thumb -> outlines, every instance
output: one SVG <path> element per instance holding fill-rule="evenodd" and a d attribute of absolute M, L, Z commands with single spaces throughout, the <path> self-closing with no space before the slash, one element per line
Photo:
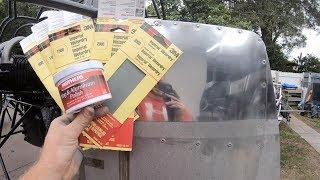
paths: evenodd
<path fill-rule="evenodd" d="M 81 133 L 90 123 L 93 119 L 95 114 L 94 108 L 90 107 L 87 107 L 83 109 L 75 118 L 67 127 L 70 132 L 74 132 L 71 134 L 74 134 L 75 138 L 79 138 L 78 137 Z"/>

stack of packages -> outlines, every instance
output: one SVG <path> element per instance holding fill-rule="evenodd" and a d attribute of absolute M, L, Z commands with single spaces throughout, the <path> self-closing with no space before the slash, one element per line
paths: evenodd
<path fill-rule="evenodd" d="M 93 19 L 65 11 L 47 11 L 42 15 L 48 17 L 31 28 L 33 33 L 20 42 L 21 46 L 32 67 L 52 97 L 65 113 L 77 113 L 84 107 L 91 105 L 96 106 L 105 105 L 109 107 L 110 113 L 95 119 L 83 132 L 79 138 L 80 147 L 87 148 L 127 151 L 132 151 L 133 125 L 138 116 L 134 110 L 139 104 L 177 60 L 183 52 L 152 27 L 144 21 L 144 1 L 136 0 L 134 4 L 119 4 L 108 1 L 100 0 L 99 4 L 98 19 Z"/>

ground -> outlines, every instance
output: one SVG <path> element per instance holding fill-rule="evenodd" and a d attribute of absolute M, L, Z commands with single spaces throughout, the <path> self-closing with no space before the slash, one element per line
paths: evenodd
<path fill-rule="evenodd" d="M 314 119 L 304 116 L 302 116 L 298 114 L 294 114 L 294 116 L 302 121 L 315 130 L 319 133 L 320 133 L 320 119 L 318 118 L 314 118 Z"/>
<path fill-rule="evenodd" d="M 316 180 L 320 179 L 320 170 L 319 166 L 320 162 L 320 154 L 315 151 L 309 144 L 296 133 L 292 130 L 290 128 L 287 124 L 282 122 L 280 125 L 281 155 L 281 179 L 284 180 L 306 180 L 304 179 L 311 180 Z"/>

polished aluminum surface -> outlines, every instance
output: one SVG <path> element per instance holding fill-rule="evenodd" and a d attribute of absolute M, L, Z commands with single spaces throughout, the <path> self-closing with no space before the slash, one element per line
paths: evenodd
<path fill-rule="evenodd" d="M 119 178 L 132 179 L 240 179 L 246 180 L 255 179 L 280 179 L 280 158 L 278 122 L 276 118 L 276 113 L 269 62 L 264 44 L 260 37 L 253 32 L 218 26 L 192 23 L 147 19 L 146 21 L 153 26 L 184 51 L 183 55 L 165 77 L 164 81 L 171 85 L 184 103 L 192 112 L 193 122 L 136 122 L 135 129 L 134 147 L 130 155 L 128 175 L 119 174 Z M 98 150 L 89 152 L 96 154 L 95 158 L 103 159 L 105 164 L 119 165 L 119 161 L 111 161 L 99 155 Z M 87 179 L 112 179 L 105 176 L 87 176 Z M 91 168 L 89 173 L 94 174 L 95 169 Z"/>

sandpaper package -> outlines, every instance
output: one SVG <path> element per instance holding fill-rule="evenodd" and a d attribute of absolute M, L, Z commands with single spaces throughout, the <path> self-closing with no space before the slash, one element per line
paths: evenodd
<path fill-rule="evenodd" d="M 24 53 L 27 58 L 33 69 L 36 73 L 40 80 L 58 105 L 62 110 L 63 108 L 62 102 L 58 90 L 55 86 L 51 72 L 49 69 L 45 59 L 43 57 L 40 52 L 40 50 L 36 41 L 34 37 L 34 34 L 31 34 L 21 41 L 20 44 Z"/>
<path fill-rule="evenodd" d="M 93 19 L 76 14 L 64 11 L 49 11 L 44 13 L 47 19 L 33 26 L 32 31 L 38 35 L 31 35 L 21 42 L 22 48 L 30 63 L 50 94 L 63 111 L 60 94 L 53 80 L 55 75 L 63 71 L 74 67 L 78 64 L 95 61 L 104 64 L 102 76 L 106 80 L 112 94 L 112 98 L 102 103 L 109 108 L 110 112 L 101 117 L 96 118 L 82 133 L 79 138 L 79 144 L 84 149 L 103 149 L 108 150 L 131 151 L 132 147 L 134 121 L 139 118 L 135 109 L 180 57 L 183 52 L 170 41 L 150 25 L 145 22 L 143 18 L 144 12 L 144 1 L 140 0 L 136 0 L 125 3 L 118 1 L 99 1 L 99 15 L 98 19 Z M 122 10 L 128 3 L 134 5 L 122 12 Z"/>

